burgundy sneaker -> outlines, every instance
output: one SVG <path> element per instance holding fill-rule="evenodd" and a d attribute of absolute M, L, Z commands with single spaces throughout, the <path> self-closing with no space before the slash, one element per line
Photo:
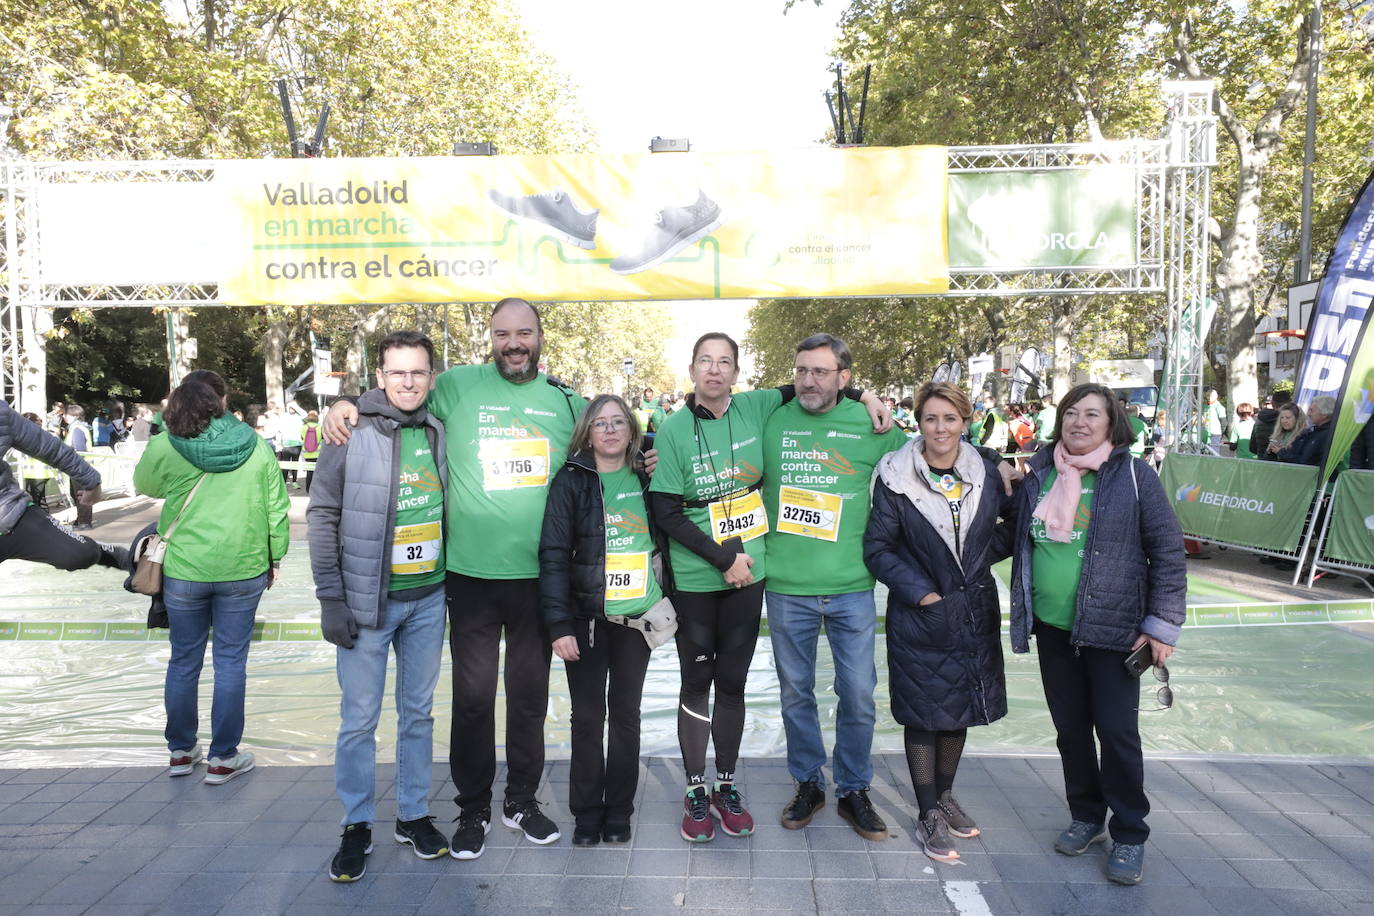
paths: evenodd
<path fill-rule="evenodd" d="M 681 828 L 681 836 L 689 842 L 702 843 L 711 841 L 714 836 L 714 825 L 710 815 L 710 799 L 704 786 L 698 786 L 686 794 L 684 801 L 684 812 Z"/>
<path fill-rule="evenodd" d="M 193 772 L 195 766 L 202 758 L 202 751 L 198 744 L 188 749 L 178 749 L 170 751 L 170 762 L 169 777 L 179 777 L 189 775 Z"/>
<path fill-rule="evenodd" d="M 711 795 L 711 812 L 720 820 L 722 830 L 729 836 L 746 836 L 752 833 L 754 826 L 753 819 L 742 803 L 742 797 L 733 783 L 724 783 Z"/>

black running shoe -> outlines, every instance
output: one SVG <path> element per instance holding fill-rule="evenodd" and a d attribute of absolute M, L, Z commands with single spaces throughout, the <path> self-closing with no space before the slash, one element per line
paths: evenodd
<path fill-rule="evenodd" d="M 350 883 L 358 880 L 366 874 L 366 856 L 373 851 L 370 827 L 365 823 L 353 823 L 345 826 L 339 851 L 333 858 L 329 870 L 331 880 L 342 883 Z"/>
<path fill-rule="evenodd" d="M 799 829 L 809 825 L 816 811 L 824 806 L 826 798 L 825 793 L 816 781 L 803 781 L 798 783 L 795 795 L 785 808 L 782 815 L 781 824 L 788 829 Z"/>
<path fill-rule="evenodd" d="M 858 834 L 866 839 L 876 841 L 888 839 L 887 826 L 879 815 L 869 799 L 867 790 L 856 790 L 841 796 L 837 803 L 837 812 L 841 818 L 849 823 Z"/>
<path fill-rule="evenodd" d="M 436 859 L 446 854 L 450 847 L 444 835 L 433 824 L 430 815 L 409 821 L 396 820 L 394 838 L 397 842 L 410 845 L 417 857 L 426 860 Z"/>
<path fill-rule="evenodd" d="M 490 807 L 461 812 L 459 819 L 459 825 L 454 835 L 450 850 L 451 857 L 462 860 L 472 860 L 481 856 L 485 847 L 485 837 L 490 829 L 491 814 Z"/>
<path fill-rule="evenodd" d="M 632 835 L 631 825 L 627 823 L 608 823 L 603 826 L 601 833 L 602 841 L 609 844 L 624 844 L 630 842 Z"/>
<path fill-rule="evenodd" d="M 585 847 L 598 845 L 602 838 L 602 829 L 598 826 L 591 826 L 575 825 L 572 837 L 572 845 Z"/>
<path fill-rule="evenodd" d="M 503 823 L 509 828 L 522 831 L 527 840 L 540 845 L 546 845 L 557 841 L 561 836 L 555 823 L 542 813 L 536 800 L 530 799 L 523 802 L 506 801 L 503 806 Z"/>

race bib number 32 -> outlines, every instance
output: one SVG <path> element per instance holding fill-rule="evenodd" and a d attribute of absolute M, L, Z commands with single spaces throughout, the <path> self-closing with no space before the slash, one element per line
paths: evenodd
<path fill-rule="evenodd" d="M 768 523 L 760 491 L 756 490 L 742 496 L 710 503 L 709 512 L 712 535 L 716 543 L 721 543 L 736 536 L 746 542 L 762 536 L 768 532 Z"/>
<path fill-rule="evenodd" d="M 649 563 L 649 552 L 625 554 L 608 553 L 606 557 L 606 601 L 641 599 L 647 594 L 647 586 Z"/>
<path fill-rule="evenodd" d="M 391 563 L 391 574 L 396 575 L 409 575 L 432 572 L 437 569 L 442 543 L 440 523 L 436 522 L 399 526 L 394 529 Z"/>
<path fill-rule="evenodd" d="M 515 439 L 483 440 L 479 447 L 479 459 L 483 466 L 484 489 L 488 491 L 513 489 L 525 487 L 545 487 L 549 478 L 550 453 L 548 439 L 534 439 Z"/>
<path fill-rule="evenodd" d="M 779 512 L 776 531 L 833 542 L 837 539 L 843 504 L 842 498 L 836 495 L 800 488 L 784 486 L 779 490 Z"/>

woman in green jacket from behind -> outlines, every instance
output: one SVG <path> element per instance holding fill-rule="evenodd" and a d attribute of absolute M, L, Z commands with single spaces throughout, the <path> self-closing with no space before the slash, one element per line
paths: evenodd
<path fill-rule="evenodd" d="M 218 785 L 253 768 L 253 754 L 238 749 L 244 727 L 247 654 L 259 599 L 275 580 L 279 563 L 287 549 L 289 499 L 273 452 L 267 442 L 227 411 L 224 380 L 214 372 L 196 371 L 172 392 L 163 418 L 167 435 L 153 437 L 135 469 L 134 482 L 139 493 L 165 499 L 157 532 L 167 541 L 162 596 L 169 615 L 171 652 L 165 683 L 166 735 L 171 761 L 170 776 L 189 776 L 202 755 L 197 740 L 199 679 L 211 626 L 214 631 L 214 684 L 208 766 L 205 782 Z"/>

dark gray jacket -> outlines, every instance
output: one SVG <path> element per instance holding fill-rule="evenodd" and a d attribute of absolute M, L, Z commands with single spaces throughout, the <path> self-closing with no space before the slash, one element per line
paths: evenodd
<path fill-rule="evenodd" d="M 4 401 L 0 401 L 0 534 L 6 534 L 15 527 L 19 518 L 32 502 L 13 475 L 4 459 L 9 450 L 13 448 L 49 465 L 69 476 L 78 489 L 89 490 L 99 487 L 101 480 L 99 473 L 85 461 L 71 448 L 30 421 Z"/>
<path fill-rule="evenodd" d="M 1175 646 L 1185 617 L 1186 567 L 1181 529 L 1158 476 L 1143 460 L 1130 457 L 1129 446 L 1117 446 L 1097 473 L 1071 640 L 1072 644 L 1129 652 L 1138 632 Z M 1032 617 L 1031 514 L 1038 503 L 1045 478 L 1053 463 L 1053 448 L 1045 448 L 1031 459 L 1017 497 L 1014 523 L 1011 627 L 1013 652 L 1028 652 Z"/>
<path fill-rule="evenodd" d="M 448 476 L 445 455 L 445 432 L 442 423 L 422 408 L 409 416 L 390 405 L 382 391 L 374 388 L 358 399 L 359 422 L 346 446 L 324 445 L 314 471 L 307 514 L 310 556 L 317 597 L 322 606 L 344 603 L 360 627 L 377 628 L 386 604 L 390 575 L 390 556 L 399 486 L 400 426 L 425 426 L 443 489 L 447 494 Z"/>

